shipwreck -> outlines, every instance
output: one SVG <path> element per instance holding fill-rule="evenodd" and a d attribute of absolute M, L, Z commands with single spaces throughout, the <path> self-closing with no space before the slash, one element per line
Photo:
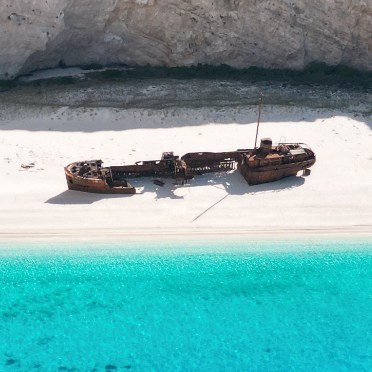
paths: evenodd
<path fill-rule="evenodd" d="M 227 152 L 204 152 L 188 153 L 180 157 L 171 152 L 164 152 L 159 160 L 153 160 L 139 161 L 132 165 L 104 166 L 102 160 L 79 161 L 68 165 L 64 169 L 69 189 L 86 192 L 110 194 L 136 194 L 136 188 L 128 181 L 134 178 L 151 177 L 156 185 L 163 186 L 165 179 L 172 179 L 175 184 L 184 185 L 195 177 L 206 173 L 225 172 L 237 169 L 245 179 L 249 185 L 254 185 L 276 181 L 289 176 L 295 176 L 301 170 L 305 176 L 310 174 L 310 168 L 316 161 L 315 153 L 304 143 L 280 143 L 274 146 L 270 138 L 263 138 L 258 148 L 256 144 L 260 120 L 262 97 L 260 102 L 255 144 L 254 149 L 239 149 Z"/>
<path fill-rule="evenodd" d="M 273 146 L 270 138 L 261 139 L 261 144 L 258 148 L 250 149 L 240 149 L 229 152 L 207 152 L 187 153 L 180 158 L 171 152 L 164 152 L 160 160 L 143 161 L 130 165 L 112 166 L 104 167 L 102 160 L 91 160 L 72 163 L 64 168 L 69 189 L 97 193 L 120 194 L 136 194 L 136 189 L 130 184 L 129 179 L 144 177 L 150 177 L 154 179 L 154 183 L 160 186 L 164 185 L 163 179 L 172 179 L 177 185 L 183 185 L 196 176 L 207 173 L 224 172 L 237 168 L 249 185 L 254 185 L 276 181 L 285 177 L 294 176 L 301 170 L 306 175 L 310 174 L 310 167 L 315 163 L 316 159 L 314 152 L 306 145 L 301 143 L 283 143 Z"/>

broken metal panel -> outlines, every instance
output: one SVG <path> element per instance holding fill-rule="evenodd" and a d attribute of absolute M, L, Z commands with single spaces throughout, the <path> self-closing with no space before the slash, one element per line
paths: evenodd
<path fill-rule="evenodd" d="M 299 155 L 306 155 L 306 153 L 304 149 L 302 148 L 298 148 L 300 149 L 296 149 L 290 150 L 290 154 L 294 156 Z"/>

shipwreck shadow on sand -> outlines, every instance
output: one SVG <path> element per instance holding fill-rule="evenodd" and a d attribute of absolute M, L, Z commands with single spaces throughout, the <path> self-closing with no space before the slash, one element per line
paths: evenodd
<path fill-rule="evenodd" d="M 249 186 L 238 170 L 236 170 L 224 173 L 213 173 L 197 176 L 187 184 L 182 186 L 173 184 L 172 180 L 163 180 L 165 183 L 163 187 L 154 185 L 151 180 L 142 181 L 143 188 L 141 193 L 155 193 L 155 199 L 169 198 L 172 199 L 184 199 L 183 195 L 177 195 L 177 190 L 185 188 L 191 189 L 195 188 L 208 186 L 220 189 L 226 192 L 226 195 L 250 195 L 258 193 L 271 192 L 279 192 L 302 186 L 305 182 L 305 177 L 301 175 L 288 177 L 280 180 L 259 185 Z M 135 186 L 139 186 L 134 183 L 131 183 Z"/>
<path fill-rule="evenodd" d="M 174 185 L 171 179 L 165 180 L 164 186 L 158 186 L 153 184 L 152 179 L 136 179 L 131 181 L 132 185 L 138 190 L 138 194 L 100 194 L 80 192 L 80 191 L 67 190 L 45 201 L 46 204 L 63 205 L 89 205 L 104 199 L 121 199 L 147 193 L 153 193 L 156 200 L 169 198 L 172 199 L 184 199 L 184 195 L 177 195 L 176 191 L 183 188 L 212 187 L 220 189 L 226 192 L 225 197 L 231 195 L 249 195 L 266 192 L 278 192 L 298 187 L 305 183 L 305 177 L 299 176 L 294 176 L 282 179 L 277 181 L 259 185 L 249 186 L 237 170 L 224 173 L 214 173 L 198 176 L 188 184 L 181 186 Z"/>
<path fill-rule="evenodd" d="M 210 180 L 205 184 L 219 188 L 227 192 L 224 196 L 215 202 L 203 211 L 191 221 L 194 222 L 203 216 L 216 206 L 222 202 L 231 195 L 250 195 L 258 193 L 271 192 L 278 192 L 298 187 L 304 184 L 306 178 L 299 176 L 293 176 L 269 183 L 259 185 L 249 186 L 240 174 L 235 170 L 234 172 L 223 174 L 216 179 Z"/>
<path fill-rule="evenodd" d="M 203 175 L 193 181 L 190 187 L 201 186 L 205 186 L 209 185 L 220 189 L 226 191 L 228 195 L 236 195 L 253 194 L 265 192 L 277 192 L 301 186 L 305 183 L 305 177 L 301 176 L 292 176 L 276 181 L 259 185 L 249 186 L 238 170 L 233 170 L 235 171 L 224 173 L 219 173 L 211 175 Z"/>
<path fill-rule="evenodd" d="M 111 199 L 127 197 L 130 197 L 134 194 L 124 194 L 120 195 L 116 194 L 103 194 L 89 193 L 71 190 L 67 190 L 45 201 L 45 203 L 49 204 L 60 205 L 87 205 L 92 204 L 103 199 Z"/>
<path fill-rule="evenodd" d="M 133 186 L 140 189 L 140 194 L 149 193 L 154 193 L 156 200 L 169 198 L 172 199 L 182 199 L 185 197 L 176 194 L 177 189 L 182 186 L 175 185 L 171 179 L 163 180 L 165 185 L 161 186 L 155 185 L 152 178 L 144 179 L 139 178 L 139 179 L 132 180 L 130 181 Z"/>

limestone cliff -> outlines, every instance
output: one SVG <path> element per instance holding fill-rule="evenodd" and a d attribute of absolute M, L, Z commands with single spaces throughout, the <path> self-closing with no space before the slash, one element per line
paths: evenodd
<path fill-rule="evenodd" d="M 372 0 L 202 0 L 0 0 L 0 78 L 8 78 L 36 69 L 56 66 L 62 60 L 68 65 L 125 63 L 131 65 L 165 65 L 169 66 L 201 64 L 227 64 L 238 68 L 253 66 L 272 68 L 287 68 L 300 69 L 313 61 L 320 61 L 331 65 L 342 64 L 364 70 L 372 70 Z"/>

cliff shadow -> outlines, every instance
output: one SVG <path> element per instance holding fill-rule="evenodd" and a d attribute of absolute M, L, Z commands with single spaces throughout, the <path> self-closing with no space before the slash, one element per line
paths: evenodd
<path fill-rule="evenodd" d="M 351 91 L 347 89 L 301 85 L 294 87 L 276 82 L 251 82 L 225 79 L 215 80 L 136 79 L 125 83 L 95 83 L 85 82 L 83 86 L 21 87 L 10 92 L 0 92 L 1 100 L 3 104 L 0 108 L 0 130 L 48 131 L 61 132 L 79 132 L 122 131 L 136 129 L 172 128 L 189 126 L 194 127 L 212 123 L 221 124 L 231 123 L 244 125 L 255 124 L 257 120 L 258 102 L 261 91 L 264 95 L 263 122 L 313 122 L 319 119 L 328 119 L 341 112 L 345 116 L 365 123 L 371 128 L 370 110 L 371 94 L 369 90 Z"/>

